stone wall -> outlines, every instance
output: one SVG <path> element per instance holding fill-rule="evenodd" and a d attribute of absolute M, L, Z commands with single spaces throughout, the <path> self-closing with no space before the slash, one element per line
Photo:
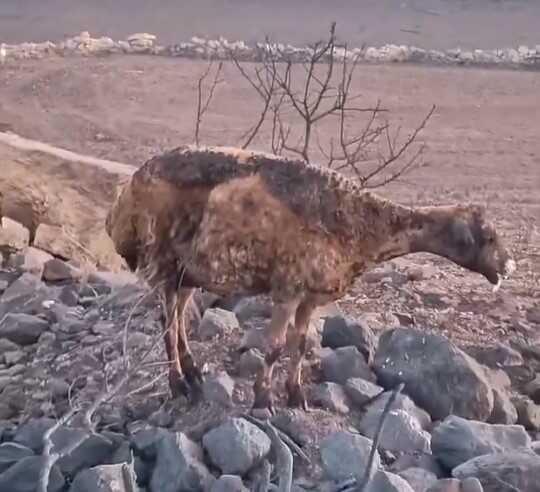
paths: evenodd
<path fill-rule="evenodd" d="M 91 55 L 105 55 L 117 53 L 132 54 L 144 54 L 206 59 L 229 59 L 233 53 L 239 61 L 259 61 L 269 52 L 277 54 L 285 59 L 300 62 L 309 58 L 311 51 L 310 47 L 297 47 L 287 44 L 277 44 L 258 43 L 254 46 L 249 46 L 243 41 L 231 42 L 223 38 L 211 40 L 194 37 L 189 41 L 166 46 L 160 45 L 155 35 L 147 33 L 132 34 L 125 39 L 116 41 L 108 37 L 92 38 L 88 32 L 83 32 L 79 35 L 56 43 L 49 41 L 38 43 L 24 43 L 16 45 L 8 45 L 3 42 L 0 46 L 0 63 L 5 63 L 11 60 L 43 58 L 48 56 Z M 381 47 L 351 48 L 346 53 L 344 49 L 337 49 L 334 55 L 338 60 L 346 56 L 351 59 L 358 57 L 361 61 L 374 63 L 395 62 L 424 63 L 442 65 L 464 65 L 499 66 L 521 68 L 540 68 L 540 44 L 533 47 L 524 46 L 487 50 L 477 50 L 468 51 L 457 48 L 444 51 L 423 49 L 413 46 L 387 44 Z"/>

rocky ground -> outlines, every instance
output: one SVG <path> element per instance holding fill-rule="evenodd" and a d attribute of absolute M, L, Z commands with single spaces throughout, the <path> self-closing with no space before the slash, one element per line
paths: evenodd
<path fill-rule="evenodd" d="M 6 258 L 0 273 L 0 491 L 33 491 L 44 462 L 53 458 L 48 491 L 124 491 L 243 490 L 257 490 L 269 462 L 274 464 L 277 449 L 267 433 L 247 416 L 252 399 L 252 374 L 260 362 L 260 330 L 268 321 L 270 305 L 264 298 L 220 299 L 200 292 L 191 308 L 191 345 L 205 372 L 204 400 L 196 404 L 168 397 L 157 301 L 127 273 L 96 272 L 85 275 L 80 269 L 33 248 Z M 306 374 L 311 411 L 286 410 L 282 397 L 272 422 L 302 449 L 294 451 L 294 490 L 345 490 L 363 479 L 373 439 L 384 407 L 398 382 L 405 382 L 405 390 L 393 403 L 378 442 L 369 490 L 374 491 L 491 491 L 537 491 L 537 477 L 540 472 L 540 378 L 534 376 L 540 365 L 540 339 L 516 348 L 500 343 L 491 347 L 481 344 L 460 348 L 441 335 L 428 333 L 419 325 L 407 327 L 408 320 L 398 313 L 370 314 L 353 318 L 336 311 L 317 316 L 312 324 Z M 373 272 L 368 281 L 375 289 L 384 282 L 383 268 Z M 278 393 L 283 397 L 283 369 L 279 370 Z M 400 290 L 409 289 L 414 280 L 404 277 Z M 537 327 L 539 313 L 531 310 L 530 323 Z M 281 467 L 271 480 L 279 483 Z"/>
<path fill-rule="evenodd" d="M 540 415 L 539 260 L 540 249 L 538 180 L 540 176 L 537 102 L 538 76 L 531 72 L 363 65 L 355 87 L 368 106 L 381 97 L 404 132 L 411 129 L 423 109 L 436 102 L 438 109 L 424 135 L 426 150 L 424 164 L 413 174 L 380 192 L 402 203 L 420 205 L 474 201 L 485 203 L 518 262 L 518 272 L 494 295 L 484 279 L 425 254 L 390 262 L 366 274 L 339 304 L 318 314 L 313 323 L 305 375 L 312 410 L 308 413 L 284 409 L 283 369 L 278 370 L 278 411 L 271 423 L 283 433 L 277 442 L 271 428 L 246 416 L 252 402 L 252 376 L 260 361 L 260 330 L 268 322 L 269 306 L 265 299 L 215 299 L 201 293 L 192 307 L 192 348 L 205 373 L 204 400 L 193 407 L 184 400 L 168 398 L 157 301 L 128 274 L 95 271 L 23 245 L 2 260 L 0 283 L 0 491 L 34 491 L 44 465 L 51 465 L 48 491 L 115 491 L 252 490 L 269 490 L 264 480 L 270 466 L 273 485 L 286 478 L 282 442 L 294 442 L 294 490 L 342 491 L 356 487 L 365 476 L 368 455 L 386 404 L 399 381 L 406 385 L 387 416 L 374 458 L 370 491 L 538 492 Z M 104 158 L 136 164 L 164 149 L 192 141 L 196 81 L 205 64 L 195 60 L 152 56 L 120 56 L 118 50 L 151 52 L 155 41 L 141 36 L 117 46 L 104 39 L 89 42 L 86 37 L 58 57 L 57 46 L 30 46 L 15 48 L 43 60 L 21 60 L 11 53 L 0 69 L 0 131 L 12 130 L 24 136 Z M 224 64 L 225 80 L 203 125 L 204 142 L 234 145 L 252 122 L 261 103 L 230 64 Z M 81 195 L 101 185 L 64 164 L 70 175 L 45 173 L 60 161 L 35 151 L 22 154 L 0 149 L 0 169 L 16 162 L 17 181 L 35 180 L 37 165 L 44 172 L 38 180 L 45 194 L 61 196 L 60 207 L 75 208 L 69 193 L 58 193 L 57 186 L 77 186 Z M 85 208 L 85 212 L 102 212 L 113 194 L 114 182 L 108 180 L 99 203 Z M 256 146 L 269 140 L 266 128 Z M 116 51 L 103 57 L 100 49 Z"/>

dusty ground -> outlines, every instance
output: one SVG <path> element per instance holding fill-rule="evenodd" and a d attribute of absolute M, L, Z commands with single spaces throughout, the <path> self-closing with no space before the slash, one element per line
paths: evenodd
<path fill-rule="evenodd" d="M 96 2 L 81 0 L 4 0 L 0 5 L 0 41 L 13 42 L 54 40 L 86 30 L 94 34 L 122 37 L 137 31 L 145 31 L 157 34 L 162 42 L 173 43 L 188 39 L 193 35 L 213 37 L 224 36 L 230 39 L 259 40 L 268 34 L 281 41 L 302 44 L 318 39 L 332 20 L 337 21 L 340 33 L 352 44 L 359 46 L 365 43 L 379 46 L 387 43 L 410 44 L 422 47 L 447 49 L 455 47 L 489 49 L 525 44 L 531 46 L 540 43 L 538 36 L 539 3 L 535 0 L 274 0 L 151 0 L 103 0 Z"/>
<path fill-rule="evenodd" d="M 451 203 L 471 200 L 486 203 L 493 218 L 516 254 L 519 268 L 517 275 L 497 294 L 492 294 L 488 283 L 482 278 L 449 265 L 446 261 L 421 255 L 388 265 L 399 270 L 386 282 L 365 285 L 362 281 L 342 306 L 352 312 L 381 311 L 411 315 L 419 325 L 441 330 L 459 341 L 504 339 L 519 334 L 528 338 L 536 336 L 538 328 L 528 310 L 540 302 L 540 234 L 538 223 L 540 215 L 540 143 L 537 130 L 540 126 L 538 95 L 540 79 L 535 73 L 470 69 L 425 68 L 410 66 L 364 66 L 359 69 L 356 89 L 362 93 L 362 104 L 373 105 L 379 97 L 391 111 L 390 118 L 405 130 L 419 121 L 431 104 L 437 103 L 437 112 L 422 135 L 427 147 L 424 165 L 405 181 L 380 191 L 399 201 L 409 204 Z M 201 62 L 145 57 L 112 57 L 104 58 L 57 59 L 45 62 L 31 61 L 4 66 L 0 72 L 0 126 L 28 137 L 94 156 L 139 165 L 156 152 L 193 140 L 196 79 L 205 67 Z M 254 122 L 260 103 L 232 66 L 225 66 L 225 82 L 220 86 L 202 129 L 203 143 L 236 144 L 241 134 Z M 266 131 L 255 146 L 265 148 Z M 407 276 L 416 278 L 421 280 L 407 281 Z"/>

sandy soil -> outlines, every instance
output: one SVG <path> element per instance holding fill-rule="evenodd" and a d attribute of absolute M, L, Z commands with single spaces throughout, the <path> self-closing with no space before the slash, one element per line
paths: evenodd
<path fill-rule="evenodd" d="M 122 37 L 137 31 L 145 31 L 158 34 L 163 43 L 172 43 L 185 40 L 194 35 L 216 37 L 223 35 L 230 39 L 259 40 L 268 34 L 282 41 L 303 44 L 317 40 L 333 20 L 337 21 L 340 34 L 351 43 L 359 46 L 364 43 L 378 45 L 388 43 L 409 44 L 429 48 L 493 48 L 526 44 L 530 46 L 540 43 L 538 24 L 540 17 L 540 4 L 535 0 L 279 0 L 151 0 L 102 0 L 95 2 L 80 0 L 5 0 L 0 3 L 0 41 L 13 42 L 54 40 L 86 30 L 94 34 Z"/>
<path fill-rule="evenodd" d="M 462 342 L 519 336 L 536 337 L 538 326 L 526 319 L 528 310 L 540 301 L 540 232 L 538 222 L 540 215 L 540 143 L 537 130 L 540 126 L 539 98 L 540 80 L 535 73 L 470 69 L 424 68 L 409 66 L 363 66 L 359 71 L 355 89 L 362 93 L 362 104 L 373 105 L 379 97 L 389 110 L 391 121 L 402 126 L 404 132 L 418 122 L 434 102 L 438 109 L 422 136 L 427 146 L 424 165 L 405 181 L 380 190 L 394 199 L 409 204 L 447 203 L 477 201 L 487 204 L 492 217 L 515 252 L 519 267 L 518 274 L 496 295 L 491 293 L 489 284 L 483 279 L 450 265 L 445 261 L 421 255 L 390 264 L 404 278 L 421 278 L 413 282 L 389 281 L 366 286 L 364 282 L 342 304 L 344 310 L 354 312 L 387 312 L 409 315 L 420 325 L 442 331 Z M 147 57 L 112 57 L 104 58 L 57 59 L 46 62 L 32 61 L 5 66 L 0 72 L 1 99 L 0 104 L 0 126 L 26 136 L 89 155 L 139 165 L 156 152 L 193 140 L 197 77 L 205 67 L 201 62 Z M 235 145 L 243 133 L 255 120 L 260 102 L 232 66 L 225 66 L 224 79 L 202 127 L 202 143 Z M 264 148 L 268 138 L 267 129 L 254 146 Z"/>

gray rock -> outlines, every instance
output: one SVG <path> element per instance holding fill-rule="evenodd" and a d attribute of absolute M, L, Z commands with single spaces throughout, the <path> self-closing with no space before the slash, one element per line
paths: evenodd
<path fill-rule="evenodd" d="M 53 377 L 48 381 L 48 385 L 51 392 L 53 398 L 62 398 L 67 396 L 69 391 L 70 385 L 64 379 L 56 377 L 57 378 Z"/>
<path fill-rule="evenodd" d="M 406 480 L 399 476 L 385 471 L 378 471 L 373 477 L 366 487 L 366 492 L 420 492 L 410 487 L 411 486 Z"/>
<path fill-rule="evenodd" d="M 527 430 L 534 431 L 540 431 L 540 405 L 535 404 L 533 401 L 526 397 L 519 397 L 512 400 L 516 408 L 518 416 L 517 423 L 524 426 Z"/>
<path fill-rule="evenodd" d="M 157 456 L 157 446 L 162 437 L 169 434 L 166 430 L 151 427 L 147 428 L 141 429 L 133 433 L 130 437 L 130 443 L 136 453 L 146 460 L 151 461 L 155 460 Z"/>
<path fill-rule="evenodd" d="M 6 366 L 10 367 L 18 363 L 24 359 L 25 355 L 25 353 L 21 350 L 12 350 L 14 351 L 5 352 L 3 355 L 3 360 Z"/>
<path fill-rule="evenodd" d="M 41 334 L 49 328 L 49 324 L 47 321 L 35 316 L 22 313 L 17 313 L 15 314 L 6 314 L 0 326 L 0 337 L 3 337 L 19 345 L 26 345 L 36 343 Z"/>
<path fill-rule="evenodd" d="M 54 419 L 48 418 L 38 418 L 36 419 L 30 419 L 19 427 L 14 437 L 14 442 L 18 443 L 31 449 L 38 454 L 42 452 L 43 448 L 43 436 L 48 429 L 56 423 Z"/>
<path fill-rule="evenodd" d="M 211 430 L 203 436 L 203 445 L 212 463 L 216 466 L 225 474 L 234 474 L 243 475 L 260 462 L 269 452 L 271 445 L 270 440 L 266 434 L 253 424 L 241 418 L 231 418 L 219 426 Z"/>
<path fill-rule="evenodd" d="M 483 492 L 484 490 L 482 485 L 480 481 L 475 477 L 471 477 L 465 479 L 461 481 L 461 492 Z"/>
<path fill-rule="evenodd" d="M 397 460 L 393 462 L 389 469 L 391 471 L 398 474 L 401 472 L 410 468 L 420 468 L 425 470 L 439 478 L 440 478 L 446 475 L 438 461 L 433 455 L 424 453 L 406 453 L 398 457 Z"/>
<path fill-rule="evenodd" d="M 237 367 L 238 374 L 242 377 L 246 377 L 253 376 L 259 372 L 264 366 L 264 357 L 260 351 L 256 349 L 250 349 L 242 353 L 238 362 Z"/>
<path fill-rule="evenodd" d="M 17 410 L 12 406 L 6 403 L 2 402 L 0 402 L 0 420 L 7 420 L 12 418 L 17 414 Z"/>
<path fill-rule="evenodd" d="M 303 446 L 309 444 L 311 437 L 307 431 L 312 424 L 311 418 L 303 411 L 296 409 L 283 409 L 271 419 L 273 425 L 284 432 L 291 437 L 294 441 Z"/>
<path fill-rule="evenodd" d="M 524 390 L 527 395 L 536 403 L 540 404 L 540 374 L 536 376 L 536 378 L 532 381 L 531 381 L 525 386 Z"/>
<path fill-rule="evenodd" d="M 8 386 L 12 381 L 12 377 L 8 375 L 4 376 L 0 376 L 0 394 L 4 389 L 4 388 Z"/>
<path fill-rule="evenodd" d="M 234 475 L 223 475 L 213 483 L 212 487 L 210 492 L 248 492 L 248 489 L 243 485 L 242 478 L 238 476 Z"/>
<path fill-rule="evenodd" d="M 530 307 L 526 312 L 526 317 L 529 322 L 536 324 L 540 324 L 540 307 L 536 306 L 532 307 Z"/>
<path fill-rule="evenodd" d="M 426 492 L 461 492 L 460 484 L 460 480 L 453 478 L 444 478 L 446 479 L 441 479 L 434 483 Z"/>
<path fill-rule="evenodd" d="M 58 295 L 58 300 L 63 304 L 69 307 L 76 307 L 79 303 L 79 293 L 78 286 L 73 284 L 69 284 L 62 287 Z"/>
<path fill-rule="evenodd" d="M 172 492 L 205 491 L 209 489 L 213 481 L 213 477 L 205 466 L 202 448 L 181 432 L 164 434 L 157 444 L 157 452 L 156 465 L 153 472 L 149 488 L 151 492 Z M 221 451 L 227 453 L 227 448 Z"/>
<path fill-rule="evenodd" d="M 357 348 L 366 360 L 370 361 L 374 355 L 377 344 L 377 338 L 369 326 L 364 322 L 360 322 L 351 318 L 340 316 L 333 316 L 325 319 L 322 331 L 322 346 L 335 349 L 343 347 L 353 346 Z"/>
<path fill-rule="evenodd" d="M 450 416 L 434 428 L 432 435 L 432 447 L 433 453 L 442 464 L 451 469 L 473 458 L 484 454 L 504 452 L 531 446 L 531 439 L 522 426 L 516 425 L 498 425 L 466 420 L 456 416 Z"/>
<path fill-rule="evenodd" d="M 207 376 L 204 381 L 203 386 L 203 390 L 204 398 L 208 401 L 214 402 L 225 407 L 232 407 L 233 402 L 232 399 L 235 385 L 235 381 L 225 371 L 221 371 L 214 375 Z"/>
<path fill-rule="evenodd" d="M 430 443 L 431 437 L 429 433 L 423 430 L 417 419 L 403 410 L 392 410 L 387 415 L 383 429 L 380 435 L 379 446 L 383 449 L 394 452 L 405 452 L 418 451 L 428 453 L 431 451 Z M 381 413 L 369 411 L 362 418 L 358 427 L 361 432 L 366 436 L 373 439 L 380 419 Z"/>
<path fill-rule="evenodd" d="M 356 478 L 361 480 L 365 473 L 372 444 L 371 440 L 358 434 L 353 434 L 348 432 L 340 431 L 328 436 L 321 441 L 320 446 L 320 451 L 322 466 L 325 473 L 330 479 L 337 481 L 345 480 L 349 478 Z M 371 476 L 375 474 L 381 465 L 379 453 L 376 450 Z"/>
<path fill-rule="evenodd" d="M 46 262 L 53 258 L 51 254 L 31 246 L 23 251 L 10 257 L 9 261 L 9 265 L 25 272 L 34 275 L 40 278 L 44 270 L 44 266 Z"/>
<path fill-rule="evenodd" d="M 325 382 L 312 387 L 310 393 L 310 400 L 314 405 L 325 409 L 334 412 L 345 414 L 349 412 L 348 399 L 343 387 L 336 383 L 330 382 Z"/>
<path fill-rule="evenodd" d="M 13 492 L 35 492 L 41 470 L 43 466 L 44 458 L 40 456 L 29 456 L 22 459 L 2 473 L 0 475 L 0 491 Z M 53 466 L 49 478 L 48 492 L 58 492 L 63 489 L 65 482 L 63 477 L 57 466 Z"/>
<path fill-rule="evenodd" d="M 43 279 L 47 281 L 53 282 L 71 280 L 71 281 L 79 279 L 83 273 L 78 269 L 68 263 L 56 258 L 52 258 L 44 264 L 43 273 Z"/>
<path fill-rule="evenodd" d="M 120 288 L 133 285 L 138 283 L 138 279 L 136 275 L 127 271 L 118 272 L 100 271 L 92 272 L 88 275 L 87 283 L 94 284 L 104 284 L 114 288 Z"/>
<path fill-rule="evenodd" d="M 392 388 L 402 381 L 406 384 L 405 391 L 417 404 L 428 412 L 433 419 L 439 420 L 453 414 L 467 418 L 485 421 L 490 417 L 493 409 L 493 391 L 482 366 L 442 336 L 409 329 L 399 329 L 386 331 L 381 335 L 378 349 L 375 356 L 374 369 L 382 386 Z"/>
<path fill-rule="evenodd" d="M 268 319 L 271 317 L 272 309 L 272 304 L 270 299 L 262 296 L 257 296 L 255 297 L 243 297 L 237 302 L 234 308 L 234 312 L 238 320 L 242 323 L 253 318 L 259 318 Z"/>
<path fill-rule="evenodd" d="M 409 468 L 399 473 L 399 476 L 407 481 L 414 491 L 415 492 L 425 492 L 438 480 L 437 475 L 423 468 Z"/>
<path fill-rule="evenodd" d="M 374 397 L 383 391 L 383 388 L 369 381 L 367 381 L 361 378 L 351 378 L 346 381 L 344 388 L 347 395 L 352 403 L 357 406 L 363 406 Z"/>
<path fill-rule="evenodd" d="M 256 349 L 264 354 L 267 344 L 266 331 L 264 327 L 253 327 L 246 330 L 240 342 L 240 349 L 244 351 L 251 349 Z"/>
<path fill-rule="evenodd" d="M 427 430 L 431 430 L 431 419 L 428 413 L 419 407 L 406 395 L 399 393 L 391 405 L 390 410 L 402 410 L 415 418 L 420 424 L 422 429 Z M 383 411 L 388 401 L 392 396 L 392 391 L 387 391 L 380 396 L 366 407 L 366 414 L 375 414 L 378 419 Z"/>
<path fill-rule="evenodd" d="M 476 457 L 458 466 L 452 471 L 452 475 L 457 478 L 463 480 L 467 478 L 478 478 L 486 492 L 513 492 L 517 489 L 521 492 L 538 492 L 538 477 L 540 477 L 540 457 L 529 450 L 515 450 L 505 452 L 488 454 Z"/>
<path fill-rule="evenodd" d="M 502 424 L 511 425 L 516 423 L 518 419 L 518 413 L 515 406 L 505 390 L 499 388 L 493 387 L 494 402 L 493 409 L 488 422 L 494 424 Z"/>
<path fill-rule="evenodd" d="M 0 338 L 0 363 L 1 361 L 1 355 L 7 352 L 14 351 L 18 350 L 20 346 L 6 338 Z"/>
<path fill-rule="evenodd" d="M 28 273 L 24 273 L 7 288 L 0 299 L 0 320 L 7 313 L 15 314 L 16 313 L 37 314 L 43 311 L 43 302 L 49 300 L 54 300 L 56 295 L 52 289 L 48 287 L 37 277 Z"/>
<path fill-rule="evenodd" d="M 130 466 L 126 464 L 107 464 L 93 467 L 79 472 L 73 481 L 68 492 L 136 492 L 138 489 L 135 484 L 134 472 Z"/>
<path fill-rule="evenodd" d="M 12 442 L 5 442 L 0 445 L 0 474 L 18 461 L 26 457 L 34 455 L 33 451 L 25 446 Z"/>
<path fill-rule="evenodd" d="M 240 328 L 239 322 L 236 316 L 233 312 L 228 311 L 218 308 L 213 308 L 205 311 L 198 329 L 201 339 L 208 340 L 234 331 Z"/>
<path fill-rule="evenodd" d="M 523 357 L 518 351 L 503 343 L 498 342 L 493 346 L 488 347 L 482 346 L 477 346 L 471 347 L 466 351 L 471 355 L 479 362 L 489 367 L 495 368 L 519 366 L 523 364 Z"/>
<path fill-rule="evenodd" d="M 60 469 L 64 475 L 74 476 L 80 470 L 84 468 L 89 468 L 107 462 L 111 457 L 114 450 L 114 444 L 108 439 L 98 434 L 90 434 L 85 430 L 61 426 L 52 436 L 52 440 L 54 444 L 52 452 L 56 452 L 82 440 L 81 444 L 76 447 L 71 453 L 60 458 L 57 463 Z"/>
<path fill-rule="evenodd" d="M 372 372 L 363 355 L 359 352 L 357 348 L 352 346 L 339 348 L 331 352 L 321 359 L 321 368 L 326 381 L 334 382 L 340 384 L 345 384 L 348 379 L 353 378 L 361 378 L 372 382 L 376 380 L 375 376 Z"/>

